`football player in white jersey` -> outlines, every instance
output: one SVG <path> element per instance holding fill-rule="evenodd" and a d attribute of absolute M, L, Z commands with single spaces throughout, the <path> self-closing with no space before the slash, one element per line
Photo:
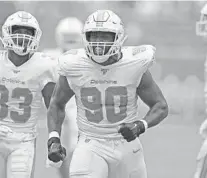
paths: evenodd
<path fill-rule="evenodd" d="M 39 111 L 43 96 L 46 107 L 48 107 L 55 84 L 56 79 L 54 71 L 56 67 L 51 58 L 42 53 L 37 52 L 42 32 L 36 19 L 31 14 L 24 11 L 18 11 L 8 17 L 2 27 L 2 37 L 1 39 L 5 50 L 0 51 L 0 132 L 0 167 L 5 169 L 1 169 L 0 174 L 0 178 L 29 178 L 33 177 L 36 139 L 37 133 L 36 128 Z"/>
<path fill-rule="evenodd" d="M 70 169 L 70 178 L 146 178 L 147 176 L 142 147 L 139 138 L 147 129 L 160 123 L 168 115 L 168 107 L 165 99 L 161 91 L 153 79 L 148 69 L 154 61 L 155 47 L 148 45 L 133 47 L 121 47 L 126 38 L 122 21 L 116 14 L 108 10 L 98 10 L 89 16 L 84 26 L 83 33 L 83 38 L 85 49 L 71 50 L 60 57 L 59 62 L 59 72 L 60 76 L 55 88 L 48 111 L 48 126 L 49 130 L 48 149 L 48 156 L 51 161 L 57 162 L 62 159 L 63 148 L 60 141 L 61 127 L 65 113 L 65 105 L 73 95 L 75 95 L 77 106 L 77 121 L 79 132 L 79 137 L 78 142 L 73 154 Z M 139 96 L 149 107 L 149 111 L 143 119 L 139 120 L 137 110 L 137 100 Z"/>
<path fill-rule="evenodd" d="M 207 120 L 205 120 L 201 125 L 199 131 L 204 140 L 202 145 L 199 151 L 197 158 L 197 166 L 194 178 L 206 178 L 207 176 Z M 196 23 L 196 34 L 199 36 L 206 38 L 207 36 L 207 4 L 205 4 L 205 5 L 201 10 L 200 20 L 197 22 Z M 207 105 L 207 61 L 206 59 L 204 66 L 204 76 L 205 80 L 204 95 L 206 107 Z"/>
<path fill-rule="evenodd" d="M 56 28 L 55 36 L 57 44 L 59 48 L 53 52 L 47 51 L 48 52 L 52 55 L 57 58 L 60 54 L 64 53 L 70 49 L 79 48 L 82 46 L 82 41 L 81 34 L 83 27 L 83 26 L 82 22 L 78 19 L 74 17 L 69 17 L 62 19 L 58 24 Z M 67 151 L 67 157 L 65 158 L 63 163 L 59 170 L 60 172 L 60 176 L 63 178 L 68 178 L 69 176 L 69 165 L 72 155 L 72 153 L 77 143 L 78 133 L 77 125 L 76 123 L 77 109 L 75 101 L 75 97 L 72 97 L 66 106 L 66 116 L 63 123 L 63 127 L 61 137 L 63 143 L 66 147 Z M 53 53 L 56 52 L 56 54 Z"/>

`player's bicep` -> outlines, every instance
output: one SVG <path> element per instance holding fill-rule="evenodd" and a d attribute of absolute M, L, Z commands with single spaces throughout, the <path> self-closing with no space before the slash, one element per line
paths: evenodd
<path fill-rule="evenodd" d="M 54 91 L 55 83 L 51 82 L 50 82 L 46 84 L 42 91 L 42 95 L 44 99 L 45 105 L 48 109 L 50 102 L 53 91 Z"/>
<path fill-rule="evenodd" d="M 147 70 L 143 75 L 140 83 L 137 89 L 137 93 L 140 98 L 141 98 L 143 102 L 149 106 L 150 108 L 154 106 L 155 104 L 159 102 L 160 103 L 164 103 L 162 104 L 166 105 L 166 101 L 160 89 L 153 79 L 151 73 Z"/>
<path fill-rule="evenodd" d="M 54 91 L 52 97 L 52 102 L 59 106 L 60 107 L 65 107 L 65 105 L 70 99 L 74 94 L 73 90 L 71 89 L 69 85 L 66 77 L 60 75 L 58 80 L 55 86 Z"/>

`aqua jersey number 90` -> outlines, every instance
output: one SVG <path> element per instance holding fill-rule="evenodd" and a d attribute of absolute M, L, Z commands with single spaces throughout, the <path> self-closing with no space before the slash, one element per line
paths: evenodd
<path fill-rule="evenodd" d="M 101 93 L 96 87 L 82 88 L 81 91 L 81 101 L 83 105 L 85 108 L 85 114 L 88 121 L 92 122 L 97 123 L 101 122 L 104 118 L 103 114 L 104 108 L 105 110 L 107 120 L 111 123 L 115 123 L 120 121 L 127 117 L 127 105 L 128 101 L 127 92 L 127 88 L 123 86 L 114 86 L 112 87 L 108 87 L 105 91 L 105 97 L 103 102 L 102 100 Z M 116 108 L 118 108 L 118 112 L 117 110 Z M 118 97 L 119 99 L 116 98 Z"/>

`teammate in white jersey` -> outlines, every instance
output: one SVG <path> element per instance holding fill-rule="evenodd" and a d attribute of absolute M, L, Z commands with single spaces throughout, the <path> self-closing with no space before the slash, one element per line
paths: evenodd
<path fill-rule="evenodd" d="M 147 176 L 142 147 L 138 137 L 145 132 L 148 127 L 154 126 L 161 122 L 168 114 L 168 107 L 160 89 L 154 81 L 148 69 L 154 61 L 155 48 L 149 45 L 145 45 L 136 47 L 121 47 L 126 38 L 122 21 L 118 16 L 111 11 L 107 10 L 99 10 L 88 17 L 83 30 L 83 38 L 85 49 L 72 50 L 65 54 L 59 59 L 60 75 L 53 94 L 48 112 L 48 126 L 49 130 L 48 151 L 48 156 L 50 160 L 57 162 L 62 159 L 63 149 L 60 141 L 61 127 L 65 113 L 65 105 L 73 95 L 75 95 L 78 110 L 77 115 L 77 121 L 79 132 L 79 139 L 73 155 L 70 167 L 70 177 L 76 178 L 146 178 Z M 150 108 L 148 113 L 143 119 L 139 120 L 137 113 L 137 100 L 139 96 Z"/>
<path fill-rule="evenodd" d="M 34 169 L 35 148 L 37 132 L 36 128 L 39 111 L 43 96 L 46 107 L 48 107 L 55 84 L 56 80 L 54 74 L 55 65 L 49 56 L 47 56 L 42 53 L 36 52 L 38 48 L 42 32 L 36 19 L 31 14 L 24 11 L 18 11 L 7 18 L 2 27 L 2 42 L 5 50 L 0 52 L 0 130 L 0 168 L 0 178 L 29 178 L 33 177 Z"/>
<path fill-rule="evenodd" d="M 199 132 L 203 138 L 204 140 L 197 157 L 197 165 L 196 172 L 194 178 L 206 178 L 207 176 L 207 120 L 206 120 L 201 124 Z M 207 4 L 204 4 L 206 5 L 202 8 L 201 13 L 200 19 L 196 24 L 196 34 L 199 36 L 206 38 L 207 36 Z M 207 60 L 205 61 L 204 70 L 204 76 L 205 80 L 204 95 L 206 107 L 207 105 Z"/>
<path fill-rule="evenodd" d="M 71 49 L 78 48 L 80 48 L 82 45 L 81 33 L 83 26 L 82 22 L 78 19 L 74 17 L 69 17 L 62 19 L 58 24 L 56 28 L 55 36 L 57 44 L 59 48 L 55 50 L 47 50 L 47 54 L 48 53 L 57 59 L 58 59 L 58 56 L 67 51 Z M 77 113 L 77 109 L 75 101 L 75 97 L 72 97 L 66 106 L 66 115 L 65 119 L 63 123 L 63 127 L 61 137 L 63 143 L 66 147 L 67 151 L 67 156 L 59 170 L 60 172 L 60 176 L 63 178 L 68 178 L 69 176 L 69 165 L 72 155 L 72 153 L 77 143 L 78 135 L 78 131 L 76 121 Z"/>

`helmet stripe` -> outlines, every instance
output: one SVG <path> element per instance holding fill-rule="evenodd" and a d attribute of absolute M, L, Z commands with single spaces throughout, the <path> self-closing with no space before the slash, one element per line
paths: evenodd
<path fill-rule="evenodd" d="M 106 22 L 109 18 L 110 15 L 109 14 L 107 11 L 98 11 L 95 21 L 98 22 Z"/>

